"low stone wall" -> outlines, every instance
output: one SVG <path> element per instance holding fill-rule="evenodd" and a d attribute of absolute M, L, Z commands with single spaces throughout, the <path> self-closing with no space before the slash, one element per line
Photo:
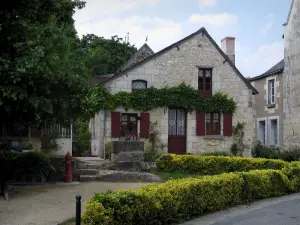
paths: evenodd
<path fill-rule="evenodd" d="M 112 141 L 111 144 L 111 160 L 116 162 L 123 161 L 143 161 L 144 143 L 145 142 L 137 141 Z"/>

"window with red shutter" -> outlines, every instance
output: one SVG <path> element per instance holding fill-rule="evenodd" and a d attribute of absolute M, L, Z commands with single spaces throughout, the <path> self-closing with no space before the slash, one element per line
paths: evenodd
<path fill-rule="evenodd" d="M 149 137 L 150 121 L 150 113 L 141 113 L 140 116 L 141 120 L 140 118 L 140 136 L 141 138 L 145 138 Z"/>
<path fill-rule="evenodd" d="M 205 112 L 200 111 L 196 111 L 196 135 L 199 136 L 204 136 L 205 134 Z"/>
<path fill-rule="evenodd" d="M 232 136 L 232 113 L 223 113 L 223 135 L 226 136 Z"/>
<path fill-rule="evenodd" d="M 111 137 L 120 137 L 121 135 L 121 120 L 120 116 L 121 116 L 120 112 L 111 112 Z"/>
<path fill-rule="evenodd" d="M 205 119 L 206 135 L 220 135 L 220 113 L 206 113 L 205 115 Z"/>

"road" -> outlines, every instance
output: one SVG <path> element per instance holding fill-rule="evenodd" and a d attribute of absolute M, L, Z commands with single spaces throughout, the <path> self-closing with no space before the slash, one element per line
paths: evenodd
<path fill-rule="evenodd" d="M 300 225 L 300 194 L 294 194 L 287 196 L 265 200 L 261 201 L 247 205 L 239 206 L 225 211 L 214 213 L 185 223 L 182 225 Z"/>

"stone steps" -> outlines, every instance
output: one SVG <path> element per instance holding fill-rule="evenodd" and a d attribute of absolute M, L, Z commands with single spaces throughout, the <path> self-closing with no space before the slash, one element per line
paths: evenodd
<path fill-rule="evenodd" d="M 80 175 L 97 175 L 99 173 L 98 169 L 80 169 L 76 170 L 78 171 Z"/>
<path fill-rule="evenodd" d="M 81 175 L 80 177 L 80 181 L 83 182 L 94 181 L 113 182 L 161 182 L 160 178 L 152 174 L 148 173 L 135 172 L 121 171 L 102 171 L 102 174 L 94 175 Z"/>

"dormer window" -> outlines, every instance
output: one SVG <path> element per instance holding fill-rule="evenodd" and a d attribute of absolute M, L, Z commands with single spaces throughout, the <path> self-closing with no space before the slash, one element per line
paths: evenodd
<path fill-rule="evenodd" d="M 132 92 L 137 91 L 135 90 L 140 90 L 148 88 L 147 87 L 147 81 L 143 80 L 136 80 L 132 81 Z"/>

